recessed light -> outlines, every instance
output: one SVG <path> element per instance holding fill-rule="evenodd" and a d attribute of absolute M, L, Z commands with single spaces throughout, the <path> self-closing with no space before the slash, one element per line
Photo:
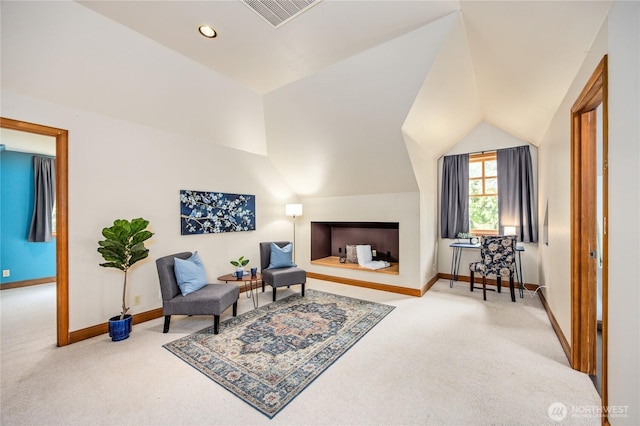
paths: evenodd
<path fill-rule="evenodd" d="M 215 38 L 217 35 L 216 31 L 210 26 L 208 25 L 201 25 L 198 29 L 201 34 L 205 37 L 210 38 Z"/>

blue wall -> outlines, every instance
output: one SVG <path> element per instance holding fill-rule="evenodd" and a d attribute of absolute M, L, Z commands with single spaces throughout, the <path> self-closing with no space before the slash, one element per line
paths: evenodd
<path fill-rule="evenodd" d="M 0 284 L 47 277 L 52 277 L 56 275 L 56 243 L 55 238 L 48 242 L 38 243 L 26 241 L 28 235 L 33 209 L 33 175 L 32 154 L 0 150 L 0 270 L 10 269 L 10 277 L 0 277 Z"/>

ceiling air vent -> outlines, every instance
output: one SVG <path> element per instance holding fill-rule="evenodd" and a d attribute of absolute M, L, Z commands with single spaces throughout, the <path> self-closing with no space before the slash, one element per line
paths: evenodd
<path fill-rule="evenodd" d="M 277 28 L 310 8 L 322 0 L 243 0 L 243 2 L 274 27 Z"/>

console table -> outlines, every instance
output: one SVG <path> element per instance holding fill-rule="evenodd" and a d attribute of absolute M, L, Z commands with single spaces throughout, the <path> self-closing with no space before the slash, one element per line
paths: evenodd
<path fill-rule="evenodd" d="M 461 257 L 462 249 L 480 249 L 482 245 L 478 244 L 463 243 L 461 242 L 456 242 L 449 245 L 453 250 L 453 254 L 451 266 L 450 283 L 450 287 L 453 287 L 453 282 L 457 281 Z M 517 255 L 516 260 L 516 266 L 515 270 L 520 296 L 522 299 L 524 294 L 524 287 L 522 271 L 521 253 L 525 251 L 523 246 L 519 243 L 516 246 L 516 251 Z"/>
<path fill-rule="evenodd" d="M 254 277 L 249 274 L 245 275 L 240 279 L 237 278 L 235 274 L 231 273 L 218 277 L 217 279 L 226 283 L 231 282 L 242 283 L 244 284 L 244 288 L 247 298 L 251 298 L 253 303 L 254 308 L 257 308 L 259 303 L 258 296 L 258 291 L 257 291 L 259 282 L 262 280 L 262 275 L 258 272 Z"/>

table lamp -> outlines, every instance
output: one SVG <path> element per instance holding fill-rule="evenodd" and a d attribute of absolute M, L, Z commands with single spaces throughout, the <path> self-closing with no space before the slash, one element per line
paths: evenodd
<path fill-rule="evenodd" d="M 504 235 L 507 236 L 515 236 L 516 234 L 516 227 L 514 226 L 505 226 L 504 229 Z"/>

